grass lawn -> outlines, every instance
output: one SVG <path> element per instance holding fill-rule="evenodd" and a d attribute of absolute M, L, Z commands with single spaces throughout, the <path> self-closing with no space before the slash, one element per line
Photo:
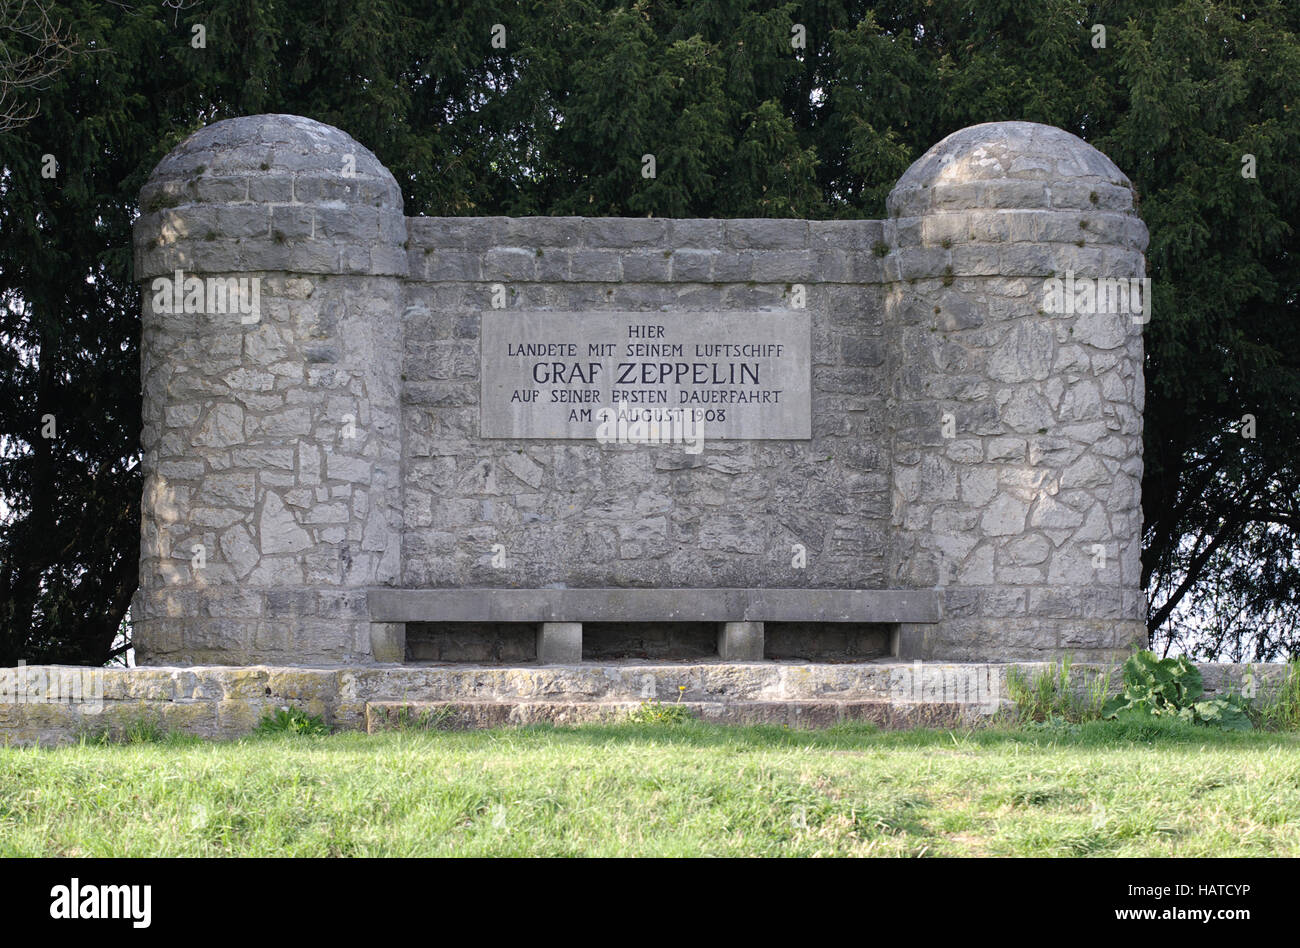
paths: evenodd
<path fill-rule="evenodd" d="M 1184 725 L 1133 727 L 1099 722 L 1056 731 L 1015 730 L 878 732 L 859 727 L 817 732 L 768 727 L 730 728 L 687 722 L 461 732 L 394 732 L 381 735 L 281 736 L 222 743 L 185 740 L 44 750 L 0 748 L 0 856 L 437 855 L 1034 855 L 1158 856 L 1300 855 L 1300 734 L 1226 733 Z"/>

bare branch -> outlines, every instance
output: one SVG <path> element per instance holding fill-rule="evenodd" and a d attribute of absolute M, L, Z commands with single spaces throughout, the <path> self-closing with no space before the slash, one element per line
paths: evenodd
<path fill-rule="evenodd" d="M 0 0 L 0 134 L 32 121 L 39 114 L 40 100 L 30 101 L 27 94 L 45 88 L 52 77 L 65 67 L 78 51 L 79 42 L 64 30 L 62 24 L 52 20 L 49 0 Z"/>

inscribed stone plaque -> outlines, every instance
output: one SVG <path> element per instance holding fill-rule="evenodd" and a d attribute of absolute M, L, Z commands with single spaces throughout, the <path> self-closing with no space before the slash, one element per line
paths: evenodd
<path fill-rule="evenodd" d="M 804 311 L 764 312 L 552 312 L 493 310 L 482 313 L 480 346 L 482 437 L 596 439 L 602 422 L 612 417 L 666 424 L 703 424 L 704 437 L 723 439 L 811 439 L 811 340 L 809 315 Z"/>

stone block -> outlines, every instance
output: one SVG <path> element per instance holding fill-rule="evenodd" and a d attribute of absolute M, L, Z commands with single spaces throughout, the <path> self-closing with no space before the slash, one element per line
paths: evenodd
<path fill-rule="evenodd" d="M 761 661 L 764 656 L 764 624 L 760 622 L 724 622 L 719 626 L 718 637 L 718 656 L 725 661 Z"/>
<path fill-rule="evenodd" d="M 539 624 L 536 638 L 538 661 L 544 664 L 574 664 L 582 661 L 582 622 L 544 622 Z"/>

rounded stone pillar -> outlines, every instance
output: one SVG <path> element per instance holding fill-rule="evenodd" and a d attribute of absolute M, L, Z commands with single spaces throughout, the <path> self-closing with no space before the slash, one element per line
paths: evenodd
<path fill-rule="evenodd" d="M 370 151 L 336 128 L 296 116 L 264 115 L 223 120 L 194 133 L 161 161 L 141 193 L 141 215 L 135 229 L 136 277 L 142 283 L 143 495 L 140 588 L 132 608 L 136 653 L 142 663 L 354 662 L 371 659 L 365 587 L 396 581 L 400 560 L 400 376 L 402 360 L 401 279 L 407 273 L 403 203 L 396 182 Z"/>
<path fill-rule="evenodd" d="M 1150 314 L 1149 285 L 1142 285 L 1147 229 L 1135 214 L 1133 186 L 1109 159 L 1077 137 L 1057 128 L 1027 122 L 1001 122 L 965 128 L 938 143 L 907 171 L 889 197 L 884 256 L 893 285 L 886 288 L 893 460 L 892 489 L 896 537 L 891 554 L 891 585 L 941 588 L 944 619 L 936 626 L 903 627 L 900 650 L 902 657 L 980 660 L 1051 658 L 1067 651 L 1079 658 L 1100 658 L 1145 639 L 1145 608 L 1140 590 L 1143 358 L 1141 331 Z"/>

